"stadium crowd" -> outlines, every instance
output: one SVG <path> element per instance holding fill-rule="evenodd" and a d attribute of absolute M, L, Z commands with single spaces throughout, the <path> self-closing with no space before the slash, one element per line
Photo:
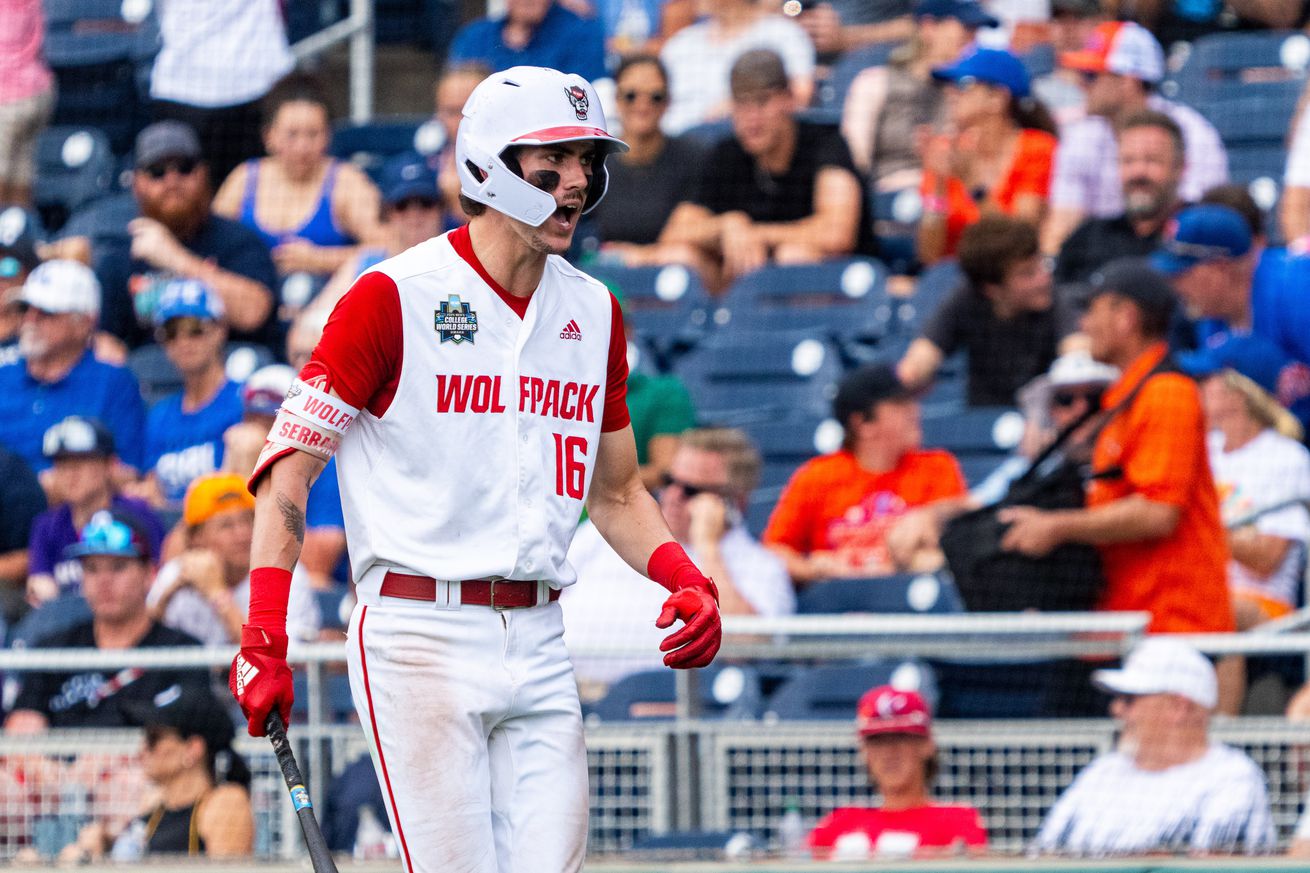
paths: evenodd
<path fill-rule="evenodd" d="M 675 535 L 718 584 L 725 615 L 870 610 L 848 584 L 936 572 L 972 609 L 1144 610 L 1154 634 L 1245 631 L 1304 608 L 1310 509 L 1310 140 L 1309 3 L 947 0 L 517 0 L 458 29 L 433 84 L 431 149 L 392 149 L 358 165 L 334 150 L 334 93 L 294 63 L 278 0 L 158 0 L 142 115 L 125 135 L 78 118 L 80 79 L 59 65 L 42 0 L 0 0 L 0 613 L 8 645 L 102 649 L 232 643 L 248 607 L 253 499 L 243 486 L 279 403 L 353 279 L 382 260 L 463 223 L 453 145 L 464 99 L 487 73 L 521 63 L 551 66 L 592 79 L 630 151 L 608 156 L 609 194 L 579 229 L 573 258 L 608 282 L 624 304 L 632 370 L 627 391 L 643 474 Z M 1121 750 L 1089 767 L 1052 811 L 1033 851 L 1097 855 L 1157 850 L 1270 852 L 1273 840 L 1262 779 L 1243 755 L 1206 739 L 1210 715 L 1247 712 L 1248 665 L 1238 656 L 1212 662 L 1168 642 L 1145 647 L 1117 672 L 1091 662 L 1067 665 L 1040 716 L 1113 714 L 1126 724 Z M 210 676 L 187 673 L 89 673 L 7 677 L 4 730 L 17 736 L 70 725 L 143 727 L 152 805 L 139 817 L 8 848 L 130 858 L 148 851 L 250 852 L 248 772 L 230 750 L 231 734 L 206 734 Z M 875 263 L 883 301 L 921 314 L 875 336 L 813 330 L 841 358 L 805 415 L 750 414 L 706 390 L 692 326 L 656 327 L 642 277 L 683 277 L 712 309 L 752 307 L 740 289 L 771 269 L 829 265 L 828 288 L 792 288 L 787 317 L 852 295 L 840 266 Z M 929 702 L 909 689 L 883 688 L 853 705 L 869 774 L 888 804 L 882 817 L 836 811 L 810 838 L 816 854 L 843 858 L 910 849 L 987 843 L 976 812 L 924 814 L 936 765 Z M 654 639 L 654 597 L 584 519 L 569 553 L 580 583 L 561 598 L 570 642 Z M 350 602 L 345 533 L 333 469 L 314 485 L 289 616 L 293 643 L 340 637 Z M 926 419 L 1004 408 L 1022 413 L 1020 432 L 982 469 L 927 439 Z M 1209 38 L 1286 31 L 1282 56 L 1198 85 L 1232 97 L 1189 106 L 1185 77 Z M 1244 88 L 1276 88 L 1286 112 L 1273 166 L 1238 160 Z M 834 419 L 841 437 L 780 471 L 760 426 L 812 428 L 810 413 Z M 1152 809 L 1134 844 L 1104 818 L 1121 792 L 1162 801 L 1199 794 L 1189 824 Z M 587 701 L 654 663 L 597 659 L 575 665 Z M 101 160 L 111 169 L 93 197 L 74 198 L 67 183 Z M 41 777 L 31 760 L 0 776 L 0 793 Z M 787 331 L 741 331 L 763 346 Z M 1219 789 L 1192 771 L 1232 775 Z M 987 557 L 959 544 L 990 537 Z M 997 574 L 1022 582 L 1000 595 Z"/>

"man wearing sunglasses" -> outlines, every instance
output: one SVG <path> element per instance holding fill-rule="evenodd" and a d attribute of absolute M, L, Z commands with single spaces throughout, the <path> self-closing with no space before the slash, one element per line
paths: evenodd
<path fill-rule="evenodd" d="M 223 436 L 227 428 L 241 420 L 240 386 L 227 377 L 225 351 L 228 332 L 222 299 L 211 287 L 198 280 L 172 280 L 164 287 L 155 316 L 156 338 L 183 381 L 182 390 L 159 401 L 152 407 L 147 418 L 145 457 L 147 476 L 143 491 L 154 504 L 178 510 L 189 484 L 198 477 L 217 471 L 223 459 Z"/>
<path fill-rule="evenodd" d="M 131 515 L 107 510 L 94 515 L 66 554 L 82 563 L 84 595 L 93 618 L 38 640 L 31 648 L 123 649 L 199 645 L 195 638 L 152 621 L 146 607 L 146 598 L 154 573 L 148 536 Z M 94 669 L 30 673 L 15 681 L 20 685 L 4 723 L 6 734 L 41 733 L 49 727 L 125 727 L 133 725 L 126 707 L 148 701 L 173 684 L 207 688 L 208 672 L 197 669 Z"/>
<path fill-rule="evenodd" d="M 276 274 L 268 249 L 253 231 L 239 223 L 211 214 L 209 174 L 196 133 L 182 122 L 164 121 L 148 126 L 137 136 L 131 186 L 141 215 L 128 223 L 128 238 L 95 242 L 92 260 L 106 291 L 102 327 L 133 348 L 150 342 L 160 296 L 166 283 L 175 278 L 200 280 L 211 286 L 223 301 L 234 339 L 272 346 L 277 342 L 273 303 Z"/>

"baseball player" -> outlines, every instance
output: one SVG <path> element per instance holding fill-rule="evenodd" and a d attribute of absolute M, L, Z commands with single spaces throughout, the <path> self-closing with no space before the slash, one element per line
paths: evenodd
<path fill-rule="evenodd" d="M 290 715 L 293 682 L 285 661 L 287 592 L 303 533 L 307 489 L 330 457 L 336 457 L 357 600 L 347 637 L 350 683 L 407 872 L 577 871 L 583 863 L 587 830 L 587 775 L 581 716 L 556 598 L 576 577 L 565 556 L 584 503 L 597 528 L 628 563 L 671 591 L 656 622 L 662 628 L 684 623 L 661 644 L 667 666 L 685 668 L 708 665 L 721 644 L 717 591 L 675 542 L 640 479 L 625 400 L 626 346 L 618 304 L 603 286 L 562 260 L 580 216 L 600 202 L 607 186 L 606 155 L 627 145 L 609 135 L 596 95 L 586 79 L 545 68 L 515 67 L 484 79 L 467 101 L 455 146 L 467 225 L 386 260 L 361 277 L 335 308 L 319 344 L 284 400 L 250 483 L 257 496 L 250 611 L 229 681 L 256 737 L 271 709 Z"/>

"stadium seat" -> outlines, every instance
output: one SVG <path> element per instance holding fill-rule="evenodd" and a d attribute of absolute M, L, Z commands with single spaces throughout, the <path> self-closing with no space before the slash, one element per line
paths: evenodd
<path fill-rule="evenodd" d="M 342 602 L 351 589 L 345 585 L 335 585 L 331 588 L 326 590 L 316 589 L 313 594 L 318 603 L 322 627 L 329 629 L 345 629 L 346 625 L 341 619 L 340 613 Z"/>
<path fill-rule="evenodd" d="M 924 447 L 947 449 L 959 462 L 970 485 L 976 485 L 1015 451 L 1021 441 L 1025 427 L 1023 417 L 1017 410 L 1007 407 L 956 407 L 939 392 L 926 406 L 922 422 Z M 962 389 L 966 378 L 962 374 L 953 382 Z"/>
<path fill-rule="evenodd" d="M 963 274 L 955 260 L 940 261 L 927 268 L 918 276 L 914 293 L 894 307 L 896 328 L 907 336 L 915 336 L 937 306 L 964 281 Z"/>
<path fill-rule="evenodd" d="M 36 179 L 33 191 L 34 203 L 46 227 L 52 231 L 61 228 L 74 212 L 109 193 L 114 185 L 117 165 L 109 138 L 98 128 L 59 125 L 46 128 L 38 137 L 36 145 Z"/>
<path fill-rule="evenodd" d="M 724 425 L 739 425 L 787 416 L 822 416 L 828 414 L 833 392 L 842 371 L 840 355 L 833 343 L 811 331 L 753 331 L 736 329 L 711 333 L 692 351 L 678 361 L 677 371 L 687 385 L 703 420 Z"/>
<path fill-rule="evenodd" d="M 1219 100 L 1257 96 L 1269 90 L 1277 91 L 1288 82 L 1304 84 L 1310 52 L 1306 34 L 1290 31 L 1254 31 L 1204 35 L 1192 43 L 1189 53 L 1176 75 L 1161 85 L 1163 95 L 1192 105 L 1203 111 L 1205 105 Z"/>
<path fill-rule="evenodd" d="M 657 267 L 627 267 L 602 262 L 588 266 L 589 274 L 614 288 L 622 299 L 629 335 L 650 355 L 657 370 L 668 371 L 679 357 L 695 346 L 715 325 L 716 307 L 694 271 L 680 265 Z"/>
<path fill-rule="evenodd" d="M 733 135 L 731 123 L 727 118 L 698 124 L 682 132 L 681 137 L 704 151 L 708 151 L 722 141 Z"/>
<path fill-rule="evenodd" d="M 1048 43 L 1034 46 L 1019 57 L 1030 79 L 1035 79 L 1049 75 L 1056 70 L 1056 53 L 1053 45 Z"/>
<path fill-rule="evenodd" d="M 828 416 L 810 415 L 742 422 L 743 428 L 753 440 L 761 454 L 763 462 L 759 484 L 749 499 L 746 515 L 747 528 L 757 535 L 761 534 L 784 486 L 799 466 L 814 456 L 834 451 L 840 447 L 843 435 L 840 425 Z"/>
<path fill-rule="evenodd" d="M 380 117 L 364 123 L 340 122 L 335 126 L 329 151 L 336 158 L 351 161 L 377 180 L 377 176 L 388 159 L 407 152 L 417 152 L 422 155 L 432 155 L 445 145 L 446 135 L 441 125 L 429 116 L 404 115 Z"/>
<path fill-rule="evenodd" d="M 161 346 L 153 343 L 135 349 L 129 353 L 127 365 L 136 377 L 148 406 L 171 394 L 182 389 L 182 380 Z M 229 343 L 227 347 L 226 369 L 228 377 L 234 381 L 242 382 L 255 370 L 274 362 L 275 358 L 271 351 L 261 345 L 246 343 Z"/>
<path fill-rule="evenodd" d="M 797 612 L 803 614 L 835 614 L 858 613 L 891 614 L 955 614 L 964 611 L 963 603 L 948 573 L 924 573 L 853 579 L 836 579 L 814 583 L 803 589 L 797 597 Z"/>
<path fill-rule="evenodd" d="M 917 226 L 922 213 L 922 199 L 917 189 L 910 188 L 895 191 L 873 192 L 868 197 L 880 257 L 887 265 L 891 273 L 898 275 L 907 275 L 913 273 L 917 267 Z"/>
<path fill-rule="evenodd" d="M 803 669 L 796 672 L 778 688 L 765 704 L 764 717 L 771 720 L 833 720 L 854 721 L 857 700 L 870 688 L 889 684 L 901 689 L 919 691 L 934 709 L 937 696 L 936 680 L 930 667 L 917 661 L 871 662 L 856 664 L 833 664 Z"/>
<path fill-rule="evenodd" d="M 817 84 L 815 99 L 815 106 L 840 112 L 844 105 L 848 92 L 859 73 L 866 69 L 886 65 L 897 44 L 880 43 L 849 50 L 843 53 L 831 67 L 827 79 Z"/>
<path fill-rule="evenodd" d="M 29 647 L 44 638 L 68 629 L 93 617 L 85 599 L 79 594 L 63 594 L 31 611 L 9 630 L 6 645 L 13 648 Z"/>
<path fill-rule="evenodd" d="M 724 299 L 733 329 L 767 331 L 772 329 L 807 330 L 827 336 L 839 344 L 854 342 L 875 345 L 887 334 L 893 311 L 885 290 L 887 268 L 878 261 L 865 258 L 849 258 L 809 265 L 765 267 L 743 276 L 732 285 Z"/>
<path fill-rule="evenodd" d="M 661 668 L 631 674 L 615 682 L 601 699 L 587 708 L 587 719 L 603 721 L 672 720 L 676 713 L 676 679 L 674 670 Z M 754 719 L 758 714 L 761 701 L 760 679 L 751 667 L 716 663 L 698 672 L 700 717 L 727 720 Z"/>
<path fill-rule="evenodd" d="M 56 124 L 97 125 L 108 135 L 116 154 L 129 152 L 135 132 L 146 122 L 145 101 L 151 64 L 161 42 L 153 2 L 125 2 L 121 0 L 44 0 L 45 28 L 43 52 L 58 81 L 58 97 L 54 120 Z"/>
<path fill-rule="evenodd" d="M 130 192 L 119 192 L 100 197 L 75 211 L 62 228 L 61 237 L 80 236 L 87 237 L 92 241 L 93 247 L 116 243 L 126 243 L 130 237 L 127 226 L 130 221 L 139 216 L 139 208 L 134 195 Z"/>
<path fill-rule="evenodd" d="M 1068 714 L 1065 703 L 1060 700 L 1062 690 L 1070 695 L 1078 693 L 1063 682 L 1063 662 L 1049 660 L 984 663 L 967 663 L 934 659 L 932 666 L 937 678 L 941 699 L 937 712 L 939 718 L 960 719 L 1035 718 Z"/>

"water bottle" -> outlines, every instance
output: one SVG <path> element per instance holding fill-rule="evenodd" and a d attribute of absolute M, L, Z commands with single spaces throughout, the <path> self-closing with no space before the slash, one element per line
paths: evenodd
<path fill-rule="evenodd" d="M 352 857 L 356 860 L 382 860 L 388 858 L 389 844 L 393 842 L 390 834 L 380 823 L 372 807 L 368 805 L 360 805 L 358 812 L 358 823 Z"/>
<path fill-rule="evenodd" d="M 797 859 L 808 857 L 807 843 L 806 839 L 807 835 L 799 806 L 799 801 L 790 798 L 786 803 L 785 810 L 778 828 L 779 843 L 783 857 Z"/>

